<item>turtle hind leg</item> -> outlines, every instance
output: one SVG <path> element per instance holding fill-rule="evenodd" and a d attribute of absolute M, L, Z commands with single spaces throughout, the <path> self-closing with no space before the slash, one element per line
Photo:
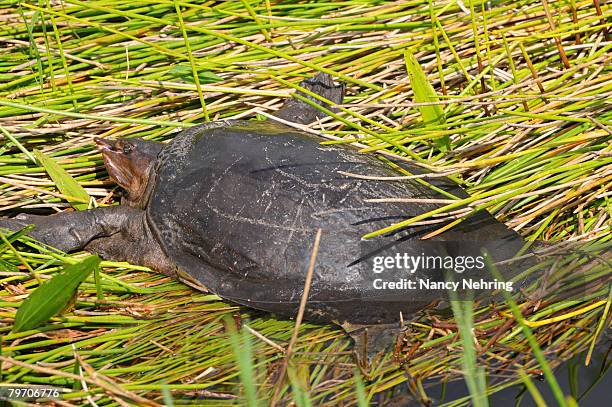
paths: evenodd
<path fill-rule="evenodd" d="M 341 326 L 354 341 L 354 351 L 358 364 L 363 368 L 368 367 L 374 358 L 381 352 L 390 350 L 396 343 L 398 335 L 403 331 L 399 323 L 391 324 L 361 325 L 351 324 L 345 321 Z"/>
<path fill-rule="evenodd" d="M 288 121 L 304 124 L 309 124 L 327 115 L 310 104 L 296 98 L 289 98 L 279 110 L 274 113 L 275 116 Z M 325 73 L 319 73 L 312 77 L 300 82 L 300 86 L 336 104 L 342 103 L 344 95 L 344 85 L 336 85 L 330 75 Z M 331 109 L 330 105 L 302 92 L 298 91 L 299 95 L 306 98 L 327 109 Z"/>

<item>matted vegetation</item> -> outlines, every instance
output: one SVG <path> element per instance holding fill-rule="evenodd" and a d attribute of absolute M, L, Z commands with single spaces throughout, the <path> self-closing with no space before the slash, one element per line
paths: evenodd
<path fill-rule="evenodd" d="M 303 78 L 323 70 L 346 84 L 348 94 L 337 112 L 307 129 L 334 143 L 352 143 L 369 153 L 380 152 L 414 162 L 431 172 L 448 175 L 466 188 L 472 197 L 443 204 L 438 211 L 407 220 L 398 226 L 437 220 L 442 228 L 455 224 L 469 213 L 458 208 L 486 209 L 528 239 L 585 243 L 578 255 L 542 260 L 542 267 L 555 262 L 554 273 L 515 298 L 528 322 L 519 324 L 506 304 L 474 306 L 475 357 L 486 367 L 488 393 L 521 381 L 531 389 L 529 377 L 547 369 L 533 358 L 535 342 L 552 367 L 595 343 L 598 334 L 609 325 L 610 262 L 600 250 L 610 243 L 612 162 L 610 42 L 610 6 L 596 1 L 551 2 L 538 0 L 478 2 L 463 1 L 234 1 L 218 2 L 138 1 L 39 1 L 0 1 L 0 208 L 2 217 L 21 212 L 55 212 L 85 203 L 87 197 L 66 196 L 42 165 L 45 156 L 54 158 L 88 193 L 91 205 L 115 204 L 118 193 L 109 179 L 91 138 L 137 136 L 158 140 L 171 139 L 179 128 L 224 118 L 265 118 L 277 108 Z M 231 405 L 255 398 L 280 403 L 344 405 L 390 400 L 403 382 L 422 401 L 428 400 L 426 382 L 459 378 L 470 365 L 455 318 L 429 310 L 406 320 L 406 332 L 394 351 L 380 357 L 359 374 L 351 353 L 351 341 L 336 327 L 301 323 L 286 377 L 279 377 L 295 323 L 228 304 L 137 266 L 104 261 L 98 291 L 92 276 L 80 286 L 74 308 L 35 330 L 10 333 L 17 308 L 34 288 L 82 254 L 65 255 L 22 237 L 16 242 L 3 244 L 0 299 L 3 382 L 64 386 L 63 405 L 179 404 L 190 398 L 207 405 Z M 440 100 L 416 103 L 407 67 L 414 73 L 416 60 Z M 235 359 L 232 349 L 249 349 L 253 358 Z M 225 328 L 239 321 L 243 334 L 232 337 Z M 470 332 L 471 313 L 467 312 L 461 332 Z"/>

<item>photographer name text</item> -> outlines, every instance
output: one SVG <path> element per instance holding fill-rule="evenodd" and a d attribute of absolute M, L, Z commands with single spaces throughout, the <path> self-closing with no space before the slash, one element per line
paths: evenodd
<path fill-rule="evenodd" d="M 447 291 L 450 290 L 454 291 L 463 290 L 498 290 L 513 291 L 513 283 L 500 281 L 496 279 L 492 280 L 486 280 L 482 279 L 476 280 L 465 278 L 458 281 L 438 281 L 430 279 L 418 279 L 416 280 L 402 279 L 394 281 L 386 281 L 380 278 L 373 281 L 373 288 L 379 290 L 443 290 Z"/>

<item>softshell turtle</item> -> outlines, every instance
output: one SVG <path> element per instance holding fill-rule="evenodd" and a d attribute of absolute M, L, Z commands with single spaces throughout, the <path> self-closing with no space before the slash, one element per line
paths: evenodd
<path fill-rule="evenodd" d="M 388 177 L 396 174 L 389 164 L 344 145 L 322 146 L 317 137 L 271 120 L 263 121 L 228 120 L 207 123 L 182 131 L 168 144 L 138 139 L 96 140 L 111 178 L 127 192 L 121 205 L 47 216 L 20 215 L 16 218 L 0 220 L 0 227 L 17 229 L 30 224 L 37 225 L 30 235 L 43 242 L 66 251 L 83 249 L 100 254 L 103 258 L 143 265 L 239 304 L 292 317 L 298 310 L 316 230 L 321 229 L 322 235 L 305 315 L 307 319 L 356 326 L 398 323 L 401 313 L 405 319 L 431 302 L 431 295 L 421 290 L 386 297 L 372 287 L 372 256 L 400 248 L 419 254 L 427 249 L 418 237 L 444 224 L 414 226 L 368 241 L 362 239 L 363 234 L 441 206 L 426 199 L 448 198 L 414 180 L 391 181 L 362 179 L 346 173 L 366 174 L 373 177 Z M 520 241 L 518 235 L 483 210 L 433 240 L 454 242 Z M 308 124 L 320 116 L 319 110 L 299 100 L 291 99 L 275 115 L 281 119 Z M 343 90 L 327 75 L 320 74 L 303 82 L 302 86 L 336 103 L 342 102 Z M 434 178 L 432 183 L 457 197 L 468 196 L 456 184 L 445 178 Z M 375 198 L 399 198 L 420 198 L 421 202 L 370 202 Z M 418 168 L 402 162 L 403 167 L 414 173 L 423 172 Z"/>

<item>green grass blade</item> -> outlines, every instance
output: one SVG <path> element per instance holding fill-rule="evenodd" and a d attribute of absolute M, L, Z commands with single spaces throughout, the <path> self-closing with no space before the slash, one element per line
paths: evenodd
<path fill-rule="evenodd" d="M 192 68 L 190 66 L 186 66 L 182 64 L 179 64 L 172 67 L 168 72 L 168 74 L 187 82 L 195 83 L 195 81 Z M 197 75 L 201 84 L 207 84 L 219 82 L 223 81 L 223 78 L 213 72 L 209 71 L 199 71 Z"/>
<path fill-rule="evenodd" d="M 548 407 L 540 392 L 534 384 L 529 375 L 525 373 L 524 369 L 519 369 L 518 373 L 520 378 L 531 395 L 537 407 Z"/>
<path fill-rule="evenodd" d="M 32 162 L 36 162 L 35 158 L 34 157 L 20 142 L 7 131 L 4 127 L 0 126 L 0 132 L 7 138 L 29 158 Z"/>
<path fill-rule="evenodd" d="M 591 358 L 597 342 L 606 323 L 607 318 L 612 304 L 612 286 L 610 286 L 606 303 L 605 307 L 594 334 L 590 345 L 587 354 L 585 361 L 585 365 L 589 365 Z"/>
<path fill-rule="evenodd" d="M 12 107 L 26 111 L 31 111 L 56 115 L 61 116 L 113 122 L 123 123 L 142 124 L 156 126 L 181 127 L 191 127 L 196 124 L 147 119 L 133 118 L 117 116 L 101 116 L 92 114 L 78 113 L 66 110 L 58 110 L 12 102 L 8 100 L 0 99 L 0 106 Z"/>
<path fill-rule="evenodd" d="M 465 380 L 474 406 L 477 407 L 488 407 L 488 402 L 484 368 L 477 366 L 476 350 L 474 345 L 472 301 L 462 300 L 458 300 L 455 292 L 451 291 L 451 305 L 458 325 L 463 348 L 462 359 L 462 367 Z"/>
<path fill-rule="evenodd" d="M 174 0 L 174 4 L 177 15 L 184 40 L 185 46 L 190 63 L 193 77 L 197 90 L 198 95 L 201 105 L 203 111 L 204 117 L 206 121 L 210 121 L 203 92 L 201 88 L 199 74 L 196 67 L 194 58 L 192 52 L 188 34 L 183 19 L 181 10 L 179 4 Z"/>
<path fill-rule="evenodd" d="M 287 375 L 288 375 L 293 393 L 293 401 L 297 407 L 308 407 L 312 406 L 308 393 L 305 388 L 303 382 L 304 377 L 299 375 L 300 369 L 296 369 L 292 364 L 288 364 L 287 369 Z"/>
<path fill-rule="evenodd" d="M 4 252 L 11 243 L 16 240 L 25 235 L 35 227 L 34 225 L 30 225 L 18 231 L 12 233 L 7 236 L 2 235 L 2 243 L 0 243 L 0 254 Z M 19 270 L 16 266 L 0 258 L 0 271 L 18 272 Z"/>
<path fill-rule="evenodd" d="M 522 330 L 529 343 L 534 355 L 540 366 L 547 382 L 559 406 L 564 407 L 568 407 L 567 401 L 563 394 L 563 392 L 538 343 L 530 328 L 526 324 L 521 311 L 509 292 L 505 290 L 501 290 L 503 295 L 515 318 Z M 490 256 L 486 255 L 485 260 L 489 269 L 497 280 L 501 281 L 505 281 L 495 266 L 492 264 Z"/>
<path fill-rule="evenodd" d="M 255 375 L 253 363 L 253 359 L 252 346 L 250 338 L 245 330 L 237 332 L 235 328 L 235 322 L 229 318 L 226 318 L 225 323 L 228 331 L 233 353 L 238 365 L 239 371 L 239 377 L 244 389 L 245 402 L 248 407 L 254 407 L 258 406 L 257 395 L 257 389 L 255 383 Z"/>
<path fill-rule="evenodd" d="M 0 258 L 0 271 L 9 272 L 19 272 L 19 269 L 14 265 Z"/>
<path fill-rule="evenodd" d="M 411 53 L 407 51 L 405 57 L 406 68 L 414 94 L 416 103 L 432 103 L 439 102 L 438 96 L 415 57 Z M 431 124 L 436 125 L 445 123 L 444 113 L 440 105 L 434 104 L 429 105 L 417 106 L 420 113 L 425 124 Z M 443 151 L 450 149 L 450 140 L 448 136 L 436 139 L 436 145 Z"/>
<path fill-rule="evenodd" d="M 2 253 L 6 248 L 6 246 L 16 240 L 23 236 L 27 235 L 35 226 L 33 225 L 29 225 L 18 231 L 12 233 L 7 236 L 6 237 L 6 241 L 9 243 L 1 243 L 0 246 L 0 253 Z"/>
<path fill-rule="evenodd" d="M 167 385 L 162 385 L 162 394 L 165 406 L 168 407 L 174 407 L 174 403 L 171 392 L 170 391 Z"/>
<path fill-rule="evenodd" d="M 360 372 L 357 370 L 354 371 L 355 385 L 355 390 L 357 398 L 358 407 L 366 407 L 370 404 L 368 402 L 364 384 Z"/>

